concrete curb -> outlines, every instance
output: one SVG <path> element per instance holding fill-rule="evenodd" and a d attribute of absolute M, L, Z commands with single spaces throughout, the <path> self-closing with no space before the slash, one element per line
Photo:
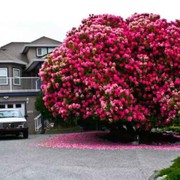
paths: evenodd
<path fill-rule="evenodd" d="M 159 173 L 159 171 L 154 171 L 154 175 L 153 173 L 148 180 L 156 180 Z"/>

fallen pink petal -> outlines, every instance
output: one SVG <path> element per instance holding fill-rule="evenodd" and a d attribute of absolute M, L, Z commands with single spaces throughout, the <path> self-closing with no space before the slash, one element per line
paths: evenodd
<path fill-rule="evenodd" d="M 119 143 L 115 143 L 107 140 L 101 137 L 107 132 L 97 131 L 92 131 L 90 132 L 71 133 L 67 134 L 59 134 L 52 137 L 50 137 L 43 141 L 39 143 L 35 143 L 32 145 L 36 146 L 54 148 L 65 148 L 84 149 L 90 149 L 105 150 L 109 150 L 128 149 L 145 149 L 164 150 L 180 150 L 180 144 L 176 144 L 158 145 L 153 145 L 126 143 L 127 144 Z"/>

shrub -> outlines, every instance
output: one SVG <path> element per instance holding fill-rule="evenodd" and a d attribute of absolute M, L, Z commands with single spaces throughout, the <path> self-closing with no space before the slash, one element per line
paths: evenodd
<path fill-rule="evenodd" d="M 40 77 L 43 82 L 42 89 L 44 96 L 45 105 L 54 116 L 60 115 L 65 120 L 72 116 L 82 119 L 97 117 L 100 121 L 117 122 L 123 123 L 128 121 L 133 126 L 141 130 L 149 130 L 153 127 L 159 127 L 173 124 L 174 121 L 180 121 L 179 111 L 180 107 L 180 52 L 179 40 L 180 34 L 180 21 L 168 22 L 164 19 L 161 19 L 159 15 L 151 14 L 135 14 L 131 17 L 125 20 L 118 16 L 103 14 L 105 15 L 90 15 L 88 19 L 83 20 L 81 25 L 77 28 L 73 28 L 68 34 L 62 45 L 55 49 L 53 53 L 48 56 L 39 73 Z"/>
<path fill-rule="evenodd" d="M 40 112 L 44 119 L 53 119 L 52 112 L 50 112 L 44 104 L 44 103 L 43 99 L 44 95 L 41 91 L 37 96 L 36 98 L 35 105 L 36 110 Z"/>

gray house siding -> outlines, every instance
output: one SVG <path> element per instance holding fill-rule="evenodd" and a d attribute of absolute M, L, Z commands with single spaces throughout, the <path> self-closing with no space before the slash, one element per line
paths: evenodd
<path fill-rule="evenodd" d="M 40 92 L 40 85 L 41 83 L 38 74 L 40 68 L 44 60 L 44 56 L 37 56 L 36 48 L 54 48 L 60 45 L 61 42 L 48 38 L 44 36 L 32 42 L 13 42 L 6 45 L 0 48 L 0 68 L 7 68 L 8 83 L 6 85 L 0 84 L 0 108 L 20 108 L 24 115 L 27 115 L 27 119 L 29 127 L 29 133 L 35 133 L 35 123 L 34 119 L 39 115 L 35 108 L 35 102 L 37 94 Z M 15 71 L 20 73 L 20 77 L 15 79 L 13 76 L 13 69 L 19 69 Z M 14 84 L 13 82 L 19 82 Z"/>
<path fill-rule="evenodd" d="M 36 49 L 37 48 L 33 47 L 30 49 L 29 50 L 27 54 L 28 60 L 29 58 L 29 63 L 30 63 L 35 59 L 37 59 L 36 54 Z"/>

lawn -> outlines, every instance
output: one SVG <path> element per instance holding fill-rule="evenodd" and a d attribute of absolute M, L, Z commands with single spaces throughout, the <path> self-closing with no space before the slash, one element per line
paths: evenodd
<path fill-rule="evenodd" d="M 159 177 L 163 176 L 165 180 L 180 180 L 180 157 L 177 157 L 173 162 L 173 164 L 169 167 L 165 169 L 162 169 L 159 173 L 157 177 L 161 176 Z"/>

